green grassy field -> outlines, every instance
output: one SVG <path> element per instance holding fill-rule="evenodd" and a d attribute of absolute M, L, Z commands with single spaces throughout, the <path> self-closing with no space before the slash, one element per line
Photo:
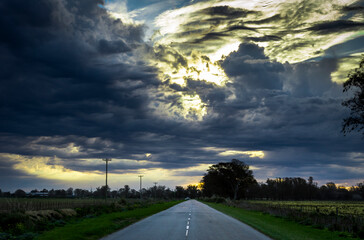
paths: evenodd
<path fill-rule="evenodd" d="M 169 208 L 181 202 L 179 201 L 172 201 L 174 202 L 169 202 L 154 204 L 148 207 L 144 208 L 139 208 L 123 212 L 117 212 L 106 214 L 91 218 L 86 218 L 74 221 L 66 224 L 65 226 L 56 228 L 50 231 L 44 233 L 40 235 L 34 239 L 41 240 L 55 240 L 60 239 L 64 240 L 85 239 L 91 240 L 92 239 L 98 239 L 114 232 L 129 225 L 146 217 L 154 214 Z"/>
<path fill-rule="evenodd" d="M 330 231 L 326 229 L 318 229 L 311 226 L 307 226 L 291 221 L 287 220 L 283 218 L 271 216 L 271 215 L 256 211 L 251 211 L 239 208 L 232 207 L 217 203 L 207 203 L 206 204 L 249 225 L 270 237 L 276 240 L 333 240 L 340 239 L 342 240 L 357 239 L 350 237 L 349 233 L 342 233 L 338 232 Z"/>
<path fill-rule="evenodd" d="M 364 202 L 362 201 L 303 201 L 259 201 L 253 200 L 255 201 L 244 201 L 250 204 L 272 207 L 288 208 L 308 212 L 318 212 L 322 214 L 328 214 L 349 215 L 364 215 Z"/>

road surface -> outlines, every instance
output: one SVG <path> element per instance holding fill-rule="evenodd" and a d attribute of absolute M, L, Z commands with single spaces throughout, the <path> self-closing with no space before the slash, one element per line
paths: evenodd
<path fill-rule="evenodd" d="M 271 240 L 271 239 L 243 223 L 208 206 L 195 200 L 189 200 L 147 218 L 129 226 L 102 239 L 103 240 L 189 240 Z"/>

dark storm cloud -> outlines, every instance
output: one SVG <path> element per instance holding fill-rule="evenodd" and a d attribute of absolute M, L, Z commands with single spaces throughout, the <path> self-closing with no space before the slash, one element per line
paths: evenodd
<path fill-rule="evenodd" d="M 62 1 L 37 1 L 33 2 L 16 0 L 17 1 L 1 1 L 0 6 L 0 44 L 1 114 L 1 152 L 34 156 L 57 156 L 61 158 L 98 157 L 107 152 L 114 153 L 123 148 L 122 144 L 108 140 L 116 134 L 122 138 L 128 138 L 129 132 L 139 128 L 132 120 L 145 118 L 148 97 L 146 91 L 157 86 L 155 70 L 140 61 L 136 61 L 130 50 L 142 44 L 144 27 L 140 25 L 133 25 L 111 18 L 104 8 L 99 6 L 104 1 Z M 70 154 L 71 143 L 80 148 L 77 154 Z"/>
<path fill-rule="evenodd" d="M 229 27 L 226 31 L 227 32 L 231 32 L 239 30 L 245 30 L 252 31 L 256 32 L 256 29 L 249 27 L 241 23 L 236 23 L 238 24 Z"/>
<path fill-rule="evenodd" d="M 131 50 L 122 40 L 112 41 L 108 41 L 104 39 L 103 39 L 99 41 L 99 45 L 98 48 L 101 53 L 108 54 L 118 53 L 127 52 Z"/>
<path fill-rule="evenodd" d="M 206 121 L 210 128 L 215 129 L 215 133 L 221 131 L 231 135 L 230 147 L 234 146 L 233 141 L 238 146 L 258 147 L 263 150 L 272 150 L 281 147 L 291 148 L 297 146 L 304 146 L 312 150 L 325 152 L 334 144 L 336 149 L 342 151 L 348 148 L 339 132 L 342 117 L 346 111 L 340 107 L 341 102 L 340 95 L 340 86 L 330 81 L 330 75 L 337 67 L 335 59 L 325 59 L 319 62 L 312 62 L 292 64 L 281 64 L 268 59 L 264 54 L 263 49 L 253 44 L 241 44 L 238 50 L 230 54 L 221 64 L 232 80 L 231 89 L 235 94 L 236 100 L 230 100 L 228 105 L 221 102 L 210 101 L 211 106 L 219 117 Z M 359 146 L 359 141 L 355 143 L 350 149 L 354 149 Z M 300 164 L 299 161 L 292 161 L 293 164 Z M 223 95 L 230 96 L 226 90 Z M 215 142 L 223 143 L 216 138 Z M 250 67 L 255 71 L 249 71 Z M 240 132 L 244 135 L 235 134 Z M 322 119 L 326 119 L 323 123 Z M 319 143 L 323 141 L 327 143 Z"/>
<path fill-rule="evenodd" d="M 358 30 L 363 28 L 364 24 L 363 22 L 357 22 L 349 20 L 338 20 L 336 21 L 319 23 L 309 28 L 309 30 L 313 31 L 319 34 L 327 34 L 340 32 L 345 31 L 353 31 Z"/>
<path fill-rule="evenodd" d="M 210 32 L 212 33 L 209 33 L 205 34 L 202 38 L 198 39 L 195 40 L 190 43 L 196 44 L 194 43 L 201 43 L 205 42 L 218 40 L 222 40 L 224 36 L 225 37 L 229 35 L 222 33 Z"/>
<path fill-rule="evenodd" d="M 126 62 L 102 57 L 106 54 L 119 53 L 130 51 L 129 45 L 134 45 L 140 43 L 143 36 L 143 26 L 125 24 L 118 20 L 112 19 L 104 9 L 98 6 L 103 1 L 39 1 L 35 2 L 19 1 L 5 1 L 1 3 L 0 30 L 4 37 L 0 39 L 1 65 L 1 77 L 2 81 L 1 92 L 2 99 L 1 104 L 1 131 L 7 133 L 14 133 L 34 135 L 66 135 L 72 132 L 76 134 L 96 134 L 97 127 L 105 124 L 116 119 L 121 122 L 130 117 L 138 116 L 142 117 L 147 96 L 140 91 L 158 83 L 155 78 L 154 70 L 141 63 L 129 65 L 128 55 L 122 55 Z M 125 88 L 126 81 L 138 81 L 140 86 L 132 91 Z M 124 86 L 115 88 L 117 84 Z"/>
<path fill-rule="evenodd" d="M 216 6 L 208 8 L 206 8 L 195 13 L 197 15 L 202 14 L 210 16 L 217 16 L 224 17 L 230 19 L 246 17 L 249 14 L 256 14 L 257 12 L 244 9 L 240 8 L 236 8 L 228 6 L 224 5 L 226 6 Z"/>
<path fill-rule="evenodd" d="M 361 0 L 357 1 L 357 2 L 350 5 L 349 5 L 342 7 L 342 11 L 345 12 L 359 12 L 364 11 L 364 1 L 362 0 Z"/>
<path fill-rule="evenodd" d="M 346 11 L 364 11 L 364 6 L 346 6 L 341 10 Z"/>
<path fill-rule="evenodd" d="M 241 44 L 238 50 L 232 53 L 222 61 L 221 65 L 225 71 L 228 76 L 236 78 L 235 83 L 236 87 L 241 84 L 241 87 L 245 87 L 257 89 L 261 88 L 266 89 L 282 89 L 282 83 L 280 80 L 279 73 L 285 69 L 281 63 L 275 62 L 270 61 L 264 54 L 264 49 L 259 47 L 254 44 Z"/>
<path fill-rule="evenodd" d="M 249 37 L 245 39 L 255 42 L 265 42 L 274 41 L 278 41 L 282 40 L 282 38 L 278 36 L 268 35 L 261 37 Z"/>
<path fill-rule="evenodd" d="M 234 156 L 249 163 L 269 169 L 280 167 L 282 176 L 287 176 L 294 167 L 299 168 L 320 163 L 320 169 L 307 168 L 307 172 L 318 176 L 327 164 L 356 166 L 348 160 L 350 153 L 362 148 L 360 138 L 354 135 L 343 138 L 340 134 L 340 124 L 345 112 L 341 107 L 340 86 L 330 81 L 330 75 L 337 67 L 336 59 L 324 59 L 317 62 L 306 62 L 294 64 L 283 64 L 269 59 L 262 48 L 252 43 L 242 43 L 238 50 L 228 55 L 220 64 L 230 78 L 226 86 L 186 78 L 186 86 L 174 84 L 167 77 L 161 84 L 157 78 L 157 70 L 139 59 L 134 50 L 140 50 L 140 54 L 170 65 L 175 70 L 189 67 L 187 58 L 171 45 L 149 47 L 142 41 L 145 29 L 142 25 L 128 24 L 110 17 L 104 8 L 99 6 L 103 1 L 1 1 L 0 8 L 0 46 L 1 111 L 0 116 L 0 152 L 30 156 L 58 157 L 65 168 L 83 172 L 88 171 L 103 170 L 104 165 L 81 160 L 104 158 L 146 160 L 151 161 L 143 165 L 113 161 L 113 172 L 136 172 L 140 168 L 182 169 L 204 163 L 208 164 L 230 160 L 232 156 L 224 156 L 215 151 L 207 151 L 203 148 L 212 147 L 245 151 L 263 150 L 269 152 L 280 150 L 279 154 L 260 159 L 239 155 Z M 227 7 L 206 9 L 200 12 L 215 22 L 227 24 L 227 29 L 215 30 L 202 35 L 201 47 L 207 39 L 213 44 L 226 38 L 227 30 L 245 30 L 245 22 L 238 18 L 254 13 Z M 198 94 L 209 113 L 202 121 L 189 121 L 176 117 L 173 109 L 183 109 L 181 96 Z M 5 182 L 6 170 L 15 176 L 12 181 L 23 187 L 21 178 L 30 179 L 26 184 L 40 182 L 18 170 L 11 170 L 15 162 L 6 163 L 11 158 L 1 158 L 0 165 L 1 182 Z M 171 112 L 172 117 L 160 116 L 149 107 L 164 103 Z M 258 39 L 250 37 L 252 41 L 275 41 L 282 36 L 264 35 Z M 181 171 L 175 175 L 194 176 L 202 173 L 198 171 L 185 172 Z M 303 148 L 298 159 L 292 149 Z M 264 21 L 280 21 L 280 15 Z M 152 153 L 151 160 L 144 157 L 146 153 Z M 190 29 L 186 29 L 186 33 L 197 34 Z M 184 44 L 185 51 L 193 51 Z M 261 173 L 263 180 L 268 175 Z M 212 64 L 208 58 L 204 63 Z M 47 164 L 60 164 L 51 161 Z M 351 172 L 347 170 L 343 177 Z M 319 157 L 312 157 L 314 152 Z"/>

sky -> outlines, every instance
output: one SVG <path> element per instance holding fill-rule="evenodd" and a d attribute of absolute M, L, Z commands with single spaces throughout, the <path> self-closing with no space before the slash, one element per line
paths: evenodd
<path fill-rule="evenodd" d="M 249 165 L 257 181 L 264 182 L 267 178 L 286 177 L 313 177 L 320 185 L 330 181 L 347 186 L 364 181 L 364 141 L 361 133 L 353 132 L 344 136 L 341 132 L 342 120 L 350 114 L 340 103 L 353 93 L 342 93 L 342 85 L 351 69 L 357 68 L 364 50 L 364 0 L 145 0 L 57 0 L 51 1 L 5 0 L 0 2 L 0 160 L 0 187 L 2 191 L 61 188 L 95 188 L 105 184 L 105 158 L 111 158 L 108 183 L 111 189 L 118 189 L 126 185 L 139 189 L 139 175 L 143 175 L 143 187 L 154 186 L 153 182 L 170 187 L 198 183 L 210 165 L 236 158 Z"/>

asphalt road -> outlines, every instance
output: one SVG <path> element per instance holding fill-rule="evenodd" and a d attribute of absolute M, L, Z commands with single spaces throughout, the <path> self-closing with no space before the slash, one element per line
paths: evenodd
<path fill-rule="evenodd" d="M 268 237 L 239 221 L 195 200 L 191 200 L 178 204 L 171 208 L 156 214 L 127 227 L 104 238 L 101 240 L 187 240 L 244 240 L 271 240 Z"/>

